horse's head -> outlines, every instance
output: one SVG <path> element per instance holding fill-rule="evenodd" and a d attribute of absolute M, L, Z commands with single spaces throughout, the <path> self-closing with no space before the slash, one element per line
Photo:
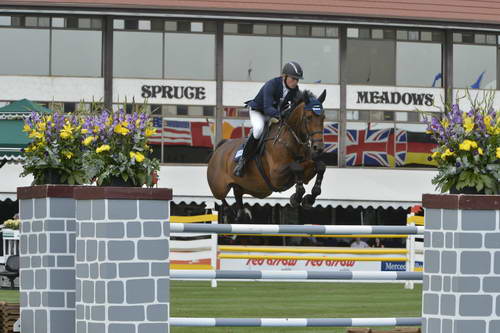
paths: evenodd
<path fill-rule="evenodd" d="M 300 92 L 292 105 L 292 110 L 288 120 L 289 124 L 302 140 L 309 143 L 314 157 L 318 156 L 323 152 L 324 146 L 323 136 L 325 113 L 322 105 L 326 97 L 326 90 L 324 90 L 318 98 L 311 92 L 307 90 Z"/>

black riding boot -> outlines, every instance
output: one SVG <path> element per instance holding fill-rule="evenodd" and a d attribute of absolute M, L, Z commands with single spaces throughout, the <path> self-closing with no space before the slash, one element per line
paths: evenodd
<path fill-rule="evenodd" d="M 235 176 L 239 177 L 243 177 L 244 173 L 244 168 L 247 161 L 247 160 L 251 159 L 255 151 L 257 144 L 258 141 L 254 138 L 252 134 L 251 134 L 247 140 L 244 146 L 242 155 L 235 167 L 233 172 Z"/>

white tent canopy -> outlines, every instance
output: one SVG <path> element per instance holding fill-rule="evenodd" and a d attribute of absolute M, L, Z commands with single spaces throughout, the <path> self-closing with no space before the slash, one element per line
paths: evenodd
<path fill-rule="evenodd" d="M 421 202 L 422 193 L 435 193 L 434 187 L 431 183 L 431 179 L 435 176 L 436 170 L 427 170 L 367 168 L 327 168 L 322 188 L 322 193 L 318 198 L 316 205 L 324 206 L 383 207 L 409 207 Z M 178 203 L 183 202 L 209 203 L 218 202 L 212 196 L 206 178 L 206 166 L 166 165 L 161 166 L 159 186 L 173 188 L 174 202 Z M 19 175 L 22 170 L 21 164 L 7 164 L 0 169 L 0 200 L 11 199 L 16 201 L 16 187 L 21 186 L 29 186 L 32 180 L 31 176 L 22 178 Z M 265 199 L 246 197 L 244 201 L 253 204 L 286 205 L 294 190 L 293 188 L 285 192 L 276 193 Z M 308 192 L 312 189 L 313 180 L 306 187 Z M 230 192 L 229 202 L 234 202 L 234 198 Z"/>

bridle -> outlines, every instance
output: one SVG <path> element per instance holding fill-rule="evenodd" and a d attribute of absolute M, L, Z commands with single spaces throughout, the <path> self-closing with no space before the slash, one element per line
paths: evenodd
<path fill-rule="evenodd" d="M 292 150 L 288 143 L 280 138 L 282 133 L 286 130 L 290 132 L 296 143 L 304 149 L 306 153 L 310 152 L 313 144 L 317 142 L 323 142 L 323 137 L 319 138 L 314 138 L 314 136 L 319 134 L 323 134 L 323 130 L 319 130 L 311 132 L 310 133 L 308 124 L 309 120 L 305 116 L 305 112 L 303 112 L 300 121 L 300 133 L 305 133 L 306 137 L 304 141 L 294 128 L 288 123 L 288 119 L 291 115 L 297 108 L 297 105 L 292 109 L 292 106 L 288 106 L 288 110 L 285 110 L 285 116 L 281 118 L 279 123 L 278 134 L 273 138 L 268 139 L 273 140 L 273 144 L 279 143 L 284 145 L 291 154 L 297 157 L 295 153 Z M 286 112 L 291 109 L 291 112 Z"/>

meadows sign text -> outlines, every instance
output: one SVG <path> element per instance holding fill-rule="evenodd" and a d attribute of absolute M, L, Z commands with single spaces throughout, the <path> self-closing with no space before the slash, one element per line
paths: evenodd
<path fill-rule="evenodd" d="M 357 104 L 390 104 L 395 105 L 402 104 L 407 105 L 426 106 L 430 106 L 434 105 L 434 94 L 430 93 L 416 93 L 393 91 L 392 92 L 386 91 L 357 91 Z"/>

